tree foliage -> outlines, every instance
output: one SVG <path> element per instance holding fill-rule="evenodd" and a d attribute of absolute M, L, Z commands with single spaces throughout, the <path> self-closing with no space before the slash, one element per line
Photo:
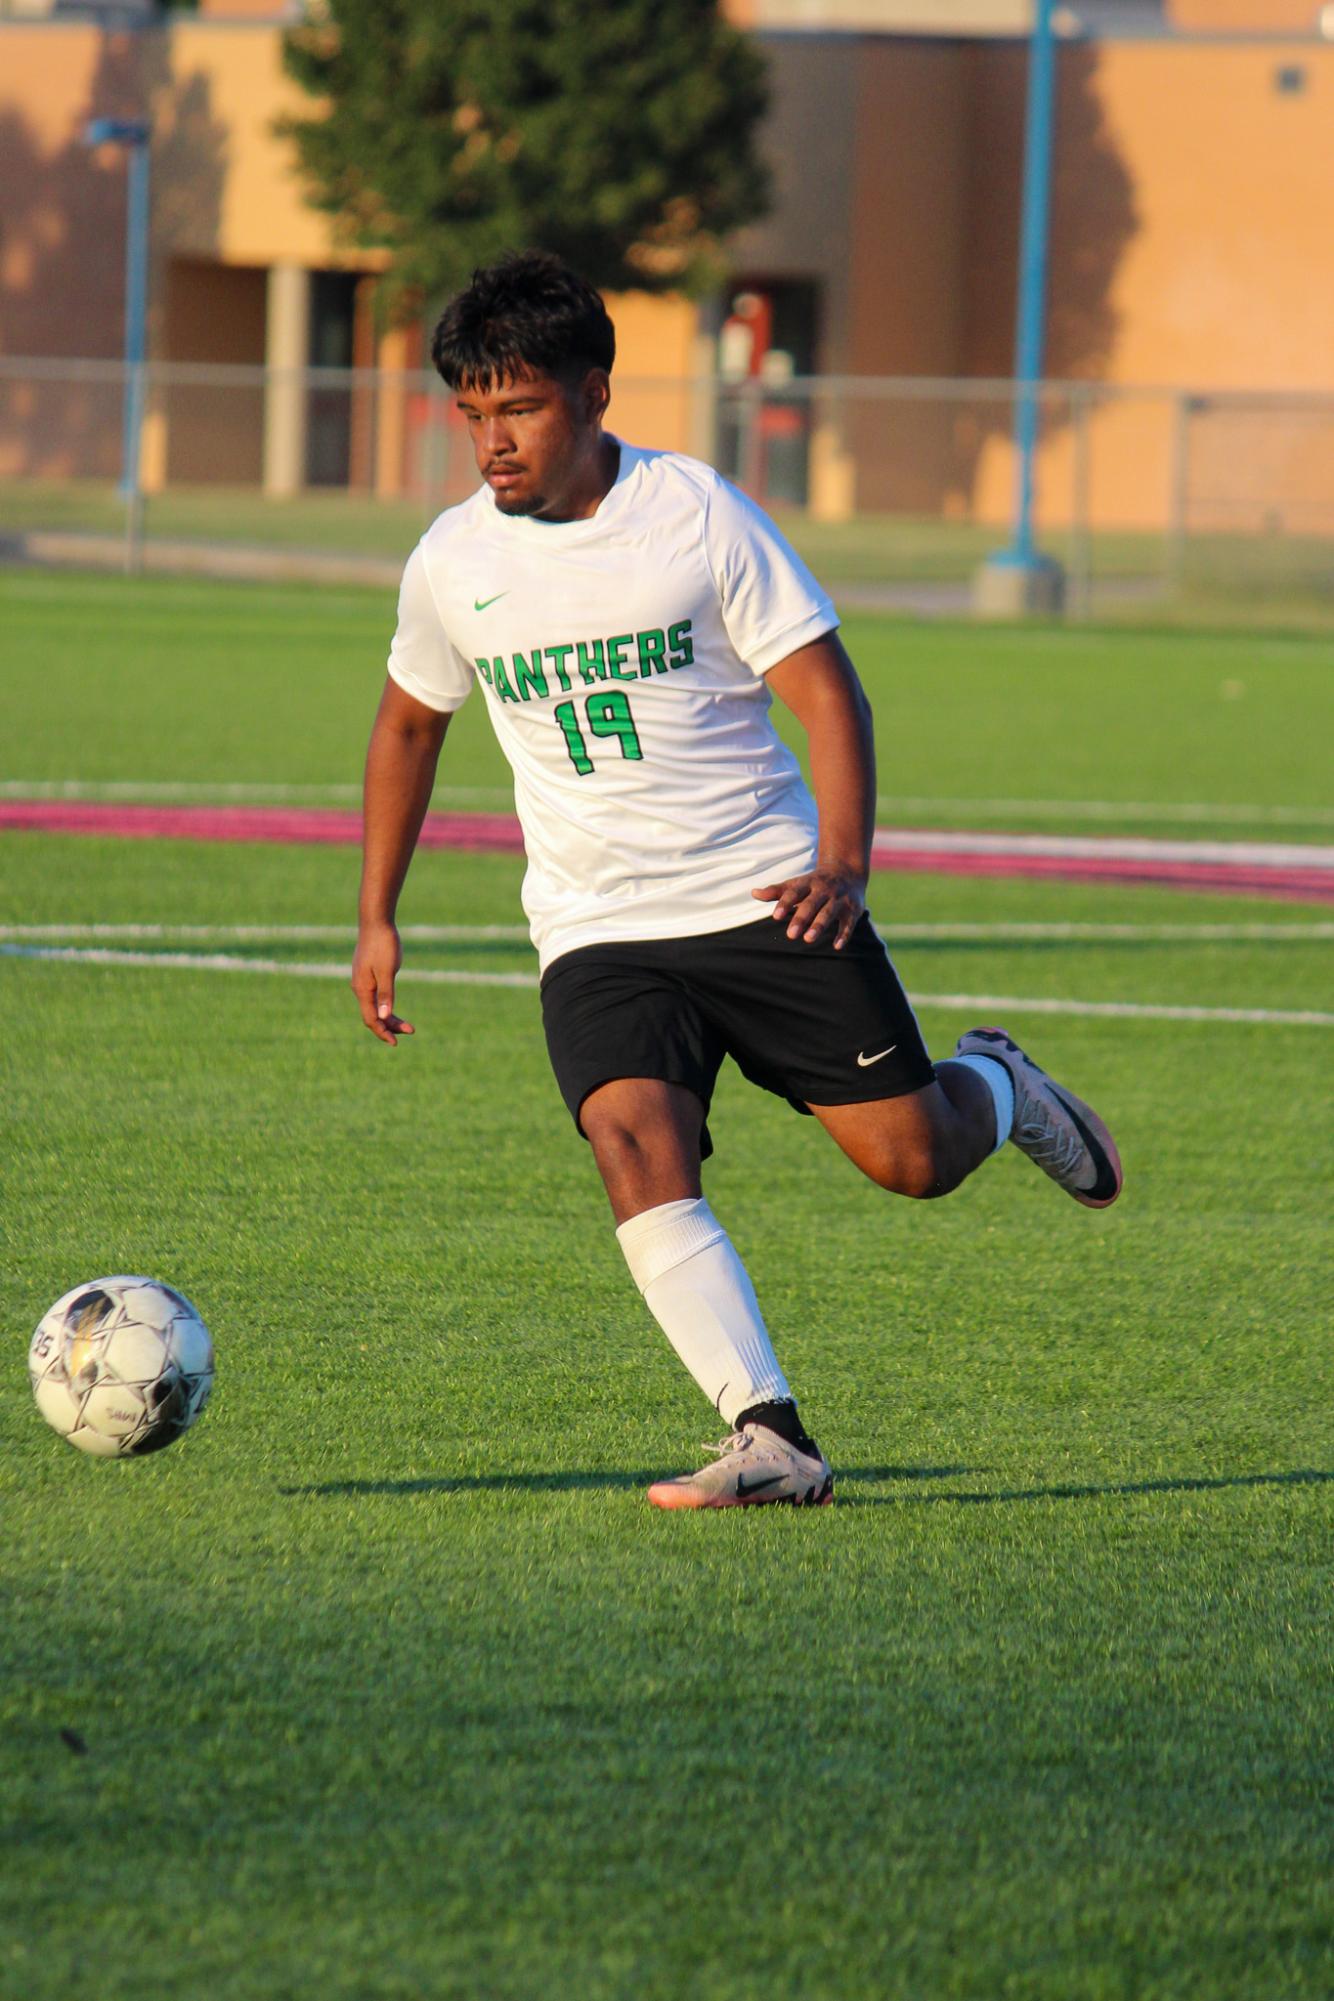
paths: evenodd
<path fill-rule="evenodd" d="M 308 117 L 285 119 L 314 205 L 334 216 L 346 241 L 391 252 L 394 295 L 440 296 L 466 283 L 473 269 L 509 249 L 539 247 L 560 253 L 595 284 L 612 289 L 700 289 L 718 277 L 722 237 L 765 211 L 768 181 L 754 142 L 766 99 L 762 58 L 751 40 L 719 18 L 716 0 L 326 0 L 322 15 L 287 32 L 285 68 L 321 105 Z"/>

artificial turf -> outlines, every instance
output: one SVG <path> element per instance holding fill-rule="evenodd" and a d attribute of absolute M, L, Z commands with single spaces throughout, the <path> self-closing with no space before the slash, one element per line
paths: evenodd
<path fill-rule="evenodd" d="M 716 1422 L 650 1323 L 624 1271 L 593 1170 L 548 1078 L 531 988 L 417 985 L 411 968 L 532 971 L 522 944 L 477 940 L 411 948 L 401 993 L 419 1035 L 390 1052 L 364 1034 L 342 981 L 3 959 L 5 1157 L 0 1752 L 0 1993 L 405 2001 L 438 1996 L 1033 1997 L 1033 2001 L 1322 1996 L 1330 1987 L 1329 1536 L 1334 1467 L 1319 1087 L 1328 1028 L 1014 1015 L 1014 1031 L 1108 1115 L 1128 1164 L 1124 1201 L 1090 1216 L 1009 1151 L 944 1204 L 895 1204 L 858 1179 L 811 1124 L 724 1073 L 707 1192 L 746 1256 L 804 1410 L 839 1471 L 835 1509 L 657 1517 L 643 1503 L 648 1478 L 690 1464 Z M 109 675 L 149 714 L 109 589 L 69 668 L 26 694 L 29 743 L 105 777 L 170 774 L 170 741 L 201 780 L 354 770 L 378 669 L 355 684 L 336 635 L 362 614 L 304 599 L 304 619 L 223 592 L 243 636 L 228 664 L 216 599 L 195 620 L 159 585 L 188 692 L 163 677 L 154 731 L 106 741 Z M 142 1267 L 183 1287 L 214 1329 L 218 1388 L 198 1431 L 158 1458 L 122 1465 L 82 1460 L 39 1422 L 22 1358 L 40 1311 L 78 1278 Z M 0 846 L 0 923 L 340 924 L 351 911 L 352 852 L 14 837 Z M 907 942 L 895 953 L 912 991 L 1326 1009 L 1327 938 Z M 872 902 L 885 931 L 925 921 L 1313 922 L 1319 911 L 1155 891 L 877 877 Z M 1298 647 L 1271 670 L 1270 700 L 1198 753 L 1219 798 L 1319 800 L 1307 755 L 1317 675 Z M 405 922 L 480 924 L 518 917 L 515 861 L 430 854 L 409 882 Z M 1121 667 L 1127 712 L 1079 774 L 1101 796 L 1187 798 L 1166 762 L 1133 762 L 1153 679 L 1133 648 Z M 972 646 L 1025 714 L 1029 655 Z M 945 667 L 944 640 L 886 626 L 883 653 Z M 1208 651 L 1163 646 L 1166 718 Z M 227 952 L 339 960 L 339 946 L 267 941 Z M 933 1049 L 972 1023 L 958 1009 L 922 1009 Z M 993 792 L 1007 790 L 1005 703 L 995 694 Z M 275 728 L 254 730 L 255 702 L 289 673 Z M 1066 655 L 1072 711 L 1086 685 L 1087 653 Z M 227 677 L 252 728 L 225 734 Z"/>
<path fill-rule="evenodd" d="M 1093 628 L 981 628 L 965 623 L 896 621 L 852 613 L 844 633 L 875 706 L 882 815 L 905 824 L 992 824 L 1000 801 L 1004 826 L 1059 830 L 1065 801 L 1072 830 L 1091 831 L 1080 806 L 1105 805 L 1094 831 L 1242 836 L 1288 829 L 1306 839 L 1334 823 L 1328 799 L 1327 717 L 1334 645 L 1327 636 L 1146 632 Z M 312 788 L 311 796 L 353 796 L 394 619 L 393 593 L 95 578 L 0 572 L 0 614 L 7 633 L 0 727 L 9 782 L 286 785 Z M 508 773 L 477 696 L 456 716 L 439 776 L 442 801 L 495 807 L 509 798 Z"/>

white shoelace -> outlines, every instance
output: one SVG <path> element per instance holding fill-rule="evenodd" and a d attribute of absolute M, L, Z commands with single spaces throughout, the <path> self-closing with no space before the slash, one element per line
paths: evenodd
<path fill-rule="evenodd" d="M 1071 1176 L 1084 1157 L 1086 1149 L 1076 1129 L 1071 1126 L 1059 1127 L 1044 1108 L 1039 1107 L 1039 1115 L 1020 1122 L 1017 1137 L 1037 1163 L 1048 1169 L 1054 1168 L 1062 1176 Z"/>
<path fill-rule="evenodd" d="M 746 1431 L 742 1430 L 733 1433 L 718 1442 L 704 1442 L 702 1449 L 719 1457 L 723 1457 L 752 1443 Z"/>

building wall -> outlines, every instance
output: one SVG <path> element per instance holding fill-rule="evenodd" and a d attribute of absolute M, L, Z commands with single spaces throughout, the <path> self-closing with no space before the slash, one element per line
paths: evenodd
<path fill-rule="evenodd" d="M 1182 33 L 1300 34 L 1315 32 L 1319 0 L 1165 0 L 1170 23 Z"/>
<path fill-rule="evenodd" d="M 725 11 L 738 24 L 763 30 L 836 31 L 883 34 L 961 37 L 1026 34 L 1032 25 L 1035 0 L 727 0 Z"/>
<path fill-rule="evenodd" d="M 634 441 L 661 449 L 688 450 L 696 446 L 696 413 L 691 381 L 711 366 L 711 356 L 700 352 L 697 312 L 684 298 L 659 299 L 640 293 L 608 294 L 605 301 L 616 329 L 618 357 L 613 382 L 612 428 Z"/>
<path fill-rule="evenodd" d="M 200 18 L 221 21 L 265 21 L 282 24 L 297 11 L 284 0 L 197 0 L 197 11 Z"/>
<path fill-rule="evenodd" d="M 853 208 L 860 42 L 857 38 L 813 34 L 769 39 L 764 46 L 770 73 L 771 103 L 761 142 L 772 180 L 772 206 L 768 217 L 738 233 L 729 248 L 732 267 L 740 278 L 814 281 L 821 296 L 816 366 L 823 372 L 842 373 L 849 368 L 850 263 L 847 251 L 848 220 Z"/>
<path fill-rule="evenodd" d="M 263 391 L 257 388 L 191 383 L 173 383 L 157 391 L 146 419 L 145 482 L 152 491 L 169 481 L 253 485 L 261 479 L 263 461 Z M 262 269 L 175 257 L 166 268 L 163 305 L 163 347 L 176 361 L 251 366 L 264 363 L 266 322 L 266 272 Z"/>
<path fill-rule="evenodd" d="M 1072 45 L 1061 49 L 1049 291 L 1048 376 L 1148 389 L 1332 391 L 1334 386 L 1334 98 L 1334 48 L 1317 42 L 1186 43 L 1161 40 Z M 1011 45 L 974 48 L 973 158 L 964 373 L 1007 376 L 1012 366 L 1017 227 L 1022 155 L 1023 51 Z M 1159 394 L 1095 410 L 1088 434 L 1094 517 L 1106 523 L 1159 526 L 1169 517 L 1176 399 Z M 973 503 L 984 517 L 1002 517 L 1008 508 L 1013 476 L 1006 425 L 983 426 Z M 1053 520 L 1069 515 L 1074 469 L 1069 423 L 1057 419 L 1039 469 L 1042 505 Z M 1305 87 L 1294 93 L 1276 87 L 1280 71 L 1302 70 Z M 1320 475 L 1334 492 L 1334 463 Z"/>
<path fill-rule="evenodd" d="M 963 42 L 874 38 L 860 42 L 851 230 L 849 375 L 955 377 L 964 364 L 970 125 L 968 45 Z M 859 507 L 927 514 L 966 508 L 969 455 L 958 453 L 957 412 L 936 402 L 864 400 L 845 410 L 844 431 L 855 443 L 858 465 L 856 502 Z"/>
<path fill-rule="evenodd" d="M 90 23 L 0 21 L 0 182 L 7 194 L 0 237 L 0 354 L 117 358 L 123 353 L 126 167 L 120 149 L 89 153 L 80 135 L 91 115 L 151 116 L 153 206 L 150 353 L 160 359 L 203 359 L 193 348 L 223 298 L 244 297 L 245 359 L 263 361 L 264 343 L 254 353 L 254 274 L 279 266 L 376 271 L 384 257 L 350 250 L 337 240 L 331 219 L 305 204 L 289 147 L 272 129 L 281 113 L 306 109 L 308 99 L 281 71 L 280 35 L 268 0 L 224 10 L 268 15 L 261 21 L 199 18 L 144 32 L 107 35 Z M 0 394 L 0 470 L 109 477 L 120 467 L 119 399 L 115 391 L 54 386 Z M 682 300 L 636 296 L 616 302 L 624 377 L 667 378 L 661 387 L 624 396 L 624 423 L 670 447 L 698 441 L 700 421 L 688 380 L 708 366 L 698 350 L 696 311 Z M 166 477 L 249 477 L 264 419 L 247 405 L 248 392 L 219 390 L 188 404 L 177 391 L 157 398 L 146 428 L 145 469 L 152 486 Z M 412 426 L 421 404 L 390 388 L 380 415 L 376 478 L 380 491 L 397 491 L 410 475 L 419 443 Z M 372 341 L 359 362 L 420 366 L 420 350 L 395 332 Z M 189 437 L 168 438 L 181 421 Z"/>
<path fill-rule="evenodd" d="M 0 23 L 0 186 L 4 191 L 0 252 L 0 352 L 60 356 L 112 356 L 122 351 L 125 172 L 122 157 L 109 149 L 95 154 L 82 145 L 80 134 L 95 105 L 111 114 L 130 114 L 138 104 L 138 67 L 132 37 L 105 38 L 92 26 Z"/>
<path fill-rule="evenodd" d="M 1334 47 L 1316 40 L 1068 42 L 1060 47 L 1045 371 L 1050 378 L 1144 392 L 1113 403 L 1092 399 L 1083 418 L 1069 401 L 1053 403 L 1044 422 L 1038 481 L 1040 514 L 1051 526 L 1069 521 L 1082 476 L 1096 522 L 1161 528 L 1171 513 L 1182 391 L 1334 391 Z M 820 366 L 857 376 L 1007 378 L 1012 374 L 1027 53 L 1019 43 L 846 38 L 826 42 L 834 85 L 823 101 L 831 124 L 848 116 L 847 62 L 852 61 L 855 144 L 850 177 L 835 152 L 828 183 L 848 193 L 844 232 L 825 231 L 825 263 L 845 272 L 844 337 Z M 848 398 L 824 413 L 842 475 L 833 507 L 1006 519 L 1015 483 L 1008 398 L 962 392 L 950 402 Z M 1325 428 L 1285 446 L 1294 514 L 1334 488 Z M 789 66 L 775 71 L 782 88 L 804 90 L 806 119 L 816 119 L 814 78 Z M 774 243 L 790 241 L 786 203 L 766 229 Z M 1084 425 L 1085 467 L 1078 465 L 1076 425 Z"/>
<path fill-rule="evenodd" d="M 113 357 L 123 352 L 125 167 L 119 154 L 89 152 L 79 137 L 94 104 L 108 112 L 130 114 L 137 104 L 138 70 L 133 37 L 104 38 L 94 26 L 0 23 L 0 353 L 57 357 Z M 30 472 L 52 477 L 115 477 L 121 462 L 121 400 L 118 386 L 91 381 L 78 383 L 0 383 L 0 478 Z"/>
<path fill-rule="evenodd" d="M 849 262 L 851 301 L 848 373 L 873 375 L 952 375 L 963 361 L 963 293 L 969 132 L 966 45 L 952 41 L 867 39 L 858 48 L 855 163 L 850 216 Z"/>
<path fill-rule="evenodd" d="M 248 23 L 180 20 L 160 33 L 176 88 L 195 91 L 222 143 L 216 165 L 216 201 L 179 220 L 172 242 L 176 251 L 233 263 L 264 266 L 284 260 L 316 268 L 376 268 L 384 261 L 376 255 L 349 250 L 336 239 L 332 218 L 308 206 L 295 171 L 292 148 L 272 130 L 277 117 L 307 111 L 310 99 L 282 71 L 280 31 L 268 22 Z"/>
<path fill-rule="evenodd" d="M 1223 35 L 1223 40 L 1068 41 L 1060 48 L 1057 158 L 1052 220 L 1048 374 L 1096 385 L 1334 390 L 1334 48 L 1314 37 L 1245 39 L 1240 0 L 1173 0 L 1177 20 Z M 203 16 L 130 36 L 75 22 L 0 21 L 0 181 L 6 201 L 0 244 L 0 352 L 115 357 L 122 351 L 125 164 L 119 151 L 88 152 L 79 135 L 90 114 L 153 115 L 155 352 L 180 357 L 225 319 L 254 359 L 262 275 L 279 267 L 375 270 L 378 260 L 340 246 L 328 218 L 306 207 L 274 118 L 306 101 L 282 75 L 276 25 Z M 841 375 L 1006 377 L 1011 367 L 1025 76 L 1024 48 L 1013 39 L 793 33 L 768 36 L 774 100 L 766 137 L 775 172 L 776 210 L 732 246 L 738 276 L 808 281 L 820 289 L 818 368 Z M 947 408 L 836 397 L 816 408 L 811 458 L 815 499 L 831 513 L 853 506 L 1003 517 L 1013 482 L 1006 403 L 972 395 Z M 650 442 L 707 449 L 707 412 L 691 384 L 711 355 L 691 304 L 632 295 L 611 302 L 621 336 L 614 421 Z M 111 473 L 119 462 L 119 403 L 114 391 L 6 391 L 0 402 L 0 470 Z M 1172 478 L 1172 398 L 1148 396 L 1092 415 L 1088 435 L 1096 516 L 1106 522 L 1161 523 Z M 235 467 L 238 447 L 195 401 L 188 443 L 178 409 L 158 407 L 153 449 L 159 473 Z M 386 390 L 370 477 L 386 492 L 412 476 L 432 414 L 403 390 Z M 1076 464 L 1069 414 L 1056 414 L 1043 447 L 1041 502 L 1051 520 L 1068 512 Z M 376 343 L 368 324 L 358 359 L 413 366 L 420 350 L 400 334 Z M 1287 19 L 1287 0 L 1273 0 L 1265 20 Z M 1308 452 L 1312 481 L 1334 473 Z"/>
<path fill-rule="evenodd" d="M 1322 44 L 1212 46 L 1107 44 L 1098 51 L 1092 85 L 1107 136 L 1134 191 L 1135 224 L 1108 284 L 1115 329 L 1103 372 L 1110 380 L 1334 389 L 1334 49 Z M 1068 269 L 1077 251 L 1078 220 L 1069 213 L 1063 219 L 1062 265 Z M 1277 87 L 1281 71 L 1304 72 L 1305 86 L 1295 93 Z"/>

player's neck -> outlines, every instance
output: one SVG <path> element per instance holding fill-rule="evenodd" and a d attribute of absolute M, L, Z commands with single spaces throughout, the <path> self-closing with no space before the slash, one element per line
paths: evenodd
<path fill-rule="evenodd" d="M 621 448 L 619 440 L 600 433 L 596 447 L 577 479 L 561 500 L 558 513 L 544 514 L 542 518 L 555 522 L 588 519 L 594 515 L 617 479 L 620 467 Z"/>

